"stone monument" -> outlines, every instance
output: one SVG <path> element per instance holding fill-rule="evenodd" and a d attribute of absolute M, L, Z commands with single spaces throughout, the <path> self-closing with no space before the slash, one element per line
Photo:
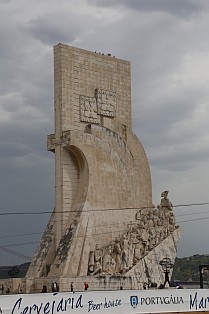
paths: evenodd
<path fill-rule="evenodd" d="M 131 103 L 131 74 L 129 62 L 104 54 L 92 52 L 62 44 L 54 46 L 54 94 L 55 128 L 54 134 L 48 135 L 48 150 L 55 154 L 55 207 L 27 274 L 26 278 L 28 290 L 54 280 L 59 282 L 61 290 L 65 291 L 72 281 L 81 289 L 84 281 L 89 282 L 92 289 L 111 289 L 122 285 L 125 288 L 141 288 L 145 282 L 149 284 L 153 282 L 160 284 L 163 280 L 163 273 L 159 263 L 162 258 L 168 256 L 174 262 L 179 238 L 179 228 L 176 226 L 171 204 L 167 197 L 168 191 L 164 191 L 160 205 L 156 209 L 152 202 L 152 190 L 150 169 L 147 157 L 142 145 L 132 130 Z"/>

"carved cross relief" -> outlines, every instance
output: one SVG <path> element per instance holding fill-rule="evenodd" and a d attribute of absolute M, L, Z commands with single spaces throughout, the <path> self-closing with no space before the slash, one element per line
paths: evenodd
<path fill-rule="evenodd" d="M 80 119 L 81 121 L 93 123 L 98 124 L 100 123 L 100 116 L 105 116 L 110 118 L 114 118 L 116 113 L 116 92 L 99 89 L 95 89 L 95 97 L 84 96 L 80 95 L 79 104 L 80 102 Z"/>

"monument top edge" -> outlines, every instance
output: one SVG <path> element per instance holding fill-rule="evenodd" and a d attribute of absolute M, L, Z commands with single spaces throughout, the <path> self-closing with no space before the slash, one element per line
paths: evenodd
<path fill-rule="evenodd" d="M 125 62 L 125 63 L 130 64 L 130 61 L 119 58 L 118 58 L 114 56 L 109 53 L 105 53 L 107 54 L 100 52 L 87 50 L 87 49 L 80 48 L 65 44 L 61 43 L 59 43 L 53 46 L 54 49 L 59 48 L 70 49 L 78 52 L 81 51 L 85 53 L 87 53 L 93 55 L 97 55 L 103 57 L 110 58 L 110 57 L 115 59 L 118 60 Z"/>

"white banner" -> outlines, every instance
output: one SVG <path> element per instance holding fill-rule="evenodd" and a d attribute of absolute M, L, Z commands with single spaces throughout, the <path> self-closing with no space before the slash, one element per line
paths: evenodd
<path fill-rule="evenodd" d="M 99 314 L 108 313 L 132 314 L 143 313 L 152 313 L 202 311 L 209 311 L 209 290 L 203 289 L 157 289 L 155 290 L 130 290 L 108 291 L 96 291 L 58 293 L 27 294 L 5 295 L 0 295 L 0 314 L 58 314 L 73 313 L 77 314 L 81 313 L 101 313 Z"/>

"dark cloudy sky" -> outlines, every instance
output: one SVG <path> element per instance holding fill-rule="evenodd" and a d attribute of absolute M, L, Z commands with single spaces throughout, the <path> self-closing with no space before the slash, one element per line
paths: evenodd
<path fill-rule="evenodd" d="M 60 42 L 88 50 L 109 53 L 131 62 L 132 72 L 132 95 L 133 129 L 143 144 L 150 162 L 153 185 L 153 203 L 157 206 L 160 202 L 160 194 L 164 189 L 169 189 L 169 198 L 174 205 L 208 203 L 209 199 L 208 191 L 209 169 L 208 159 L 209 155 L 209 41 L 208 37 L 209 21 L 209 0 L 53 0 L 0 0 L 0 160 L 1 185 L 0 190 L 0 246 L 32 256 L 39 240 L 49 218 L 49 214 L 39 214 L 39 212 L 50 212 L 54 206 L 54 156 L 46 148 L 46 135 L 54 132 L 53 93 L 53 46 Z M 181 223 L 182 235 L 177 256 L 189 256 L 194 254 L 209 253 L 208 236 L 209 204 L 175 207 L 176 220 Z M 6 253 L 0 254 L 0 265 L 6 263 Z M 12 255 L 9 260 L 15 264 L 19 256 Z M 28 212 L 27 215 L 12 215 L 8 213 Z"/>

